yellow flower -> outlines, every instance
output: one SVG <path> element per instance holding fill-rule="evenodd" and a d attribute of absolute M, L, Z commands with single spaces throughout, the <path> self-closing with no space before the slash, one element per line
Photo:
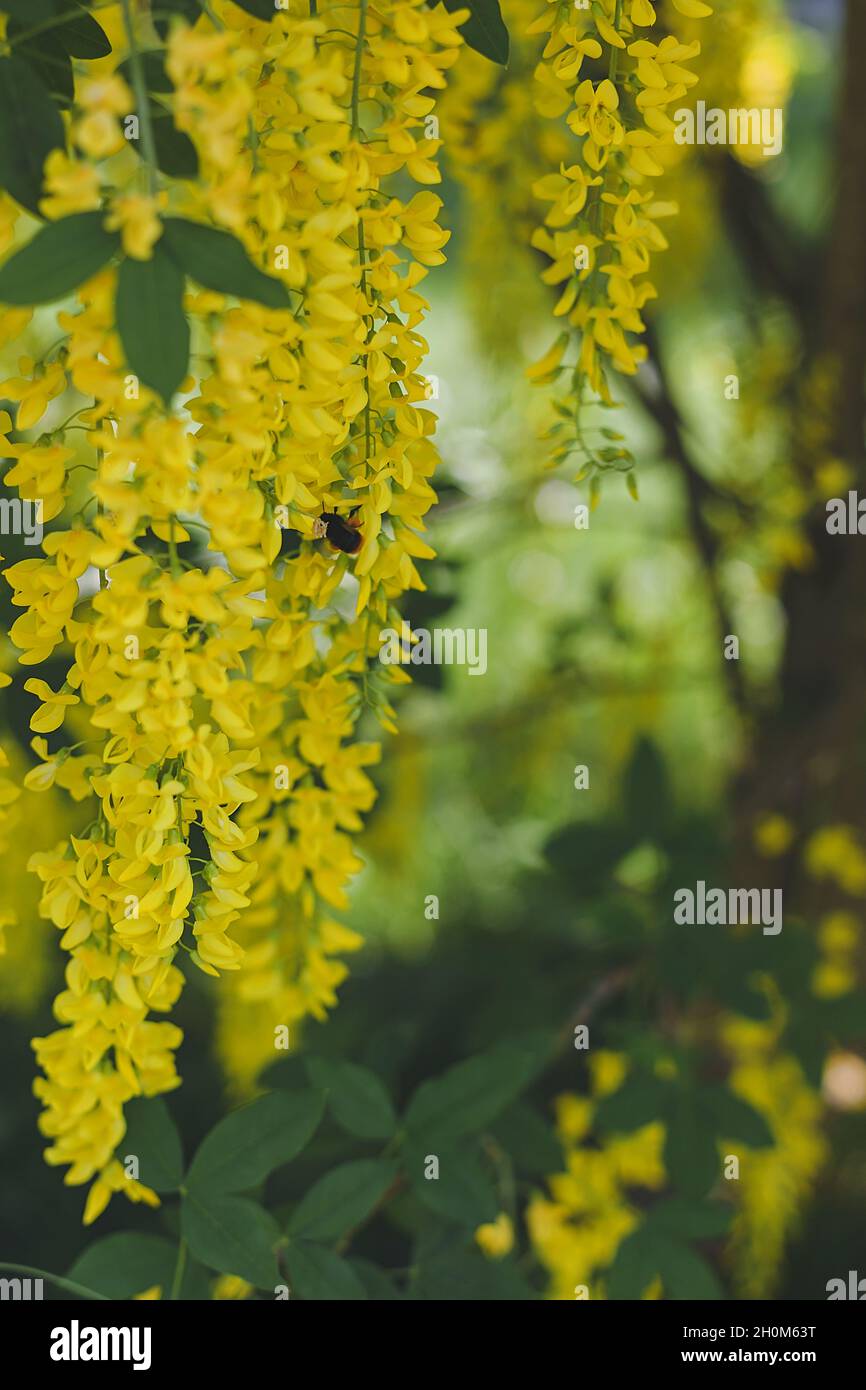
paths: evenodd
<path fill-rule="evenodd" d="M 20 378 L 10 379 L 0 384 L 3 394 L 9 399 L 19 402 L 17 417 L 17 428 L 22 431 L 29 428 L 40 420 L 52 398 L 66 389 L 66 379 L 63 367 L 58 363 L 47 365 L 40 371 L 36 371 L 33 361 L 28 357 L 22 357 L 19 361 Z"/>
<path fill-rule="evenodd" d="M 58 218 L 74 213 L 98 209 L 101 200 L 99 175 L 97 170 L 82 160 L 71 159 L 64 150 L 54 149 L 48 155 L 45 162 L 44 181 L 48 193 L 40 202 L 40 210 L 46 218 Z"/>
<path fill-rule="evenodd" d="M 622 1085 L 628 1070 L 628 1059 L 624 1054 L 603 1050 L 590 1053 L 589 1061 L 593 1095 L 597 1097 L 603 1097 L 616 1091 Z"/>
<path fill-rule="evenodd" d="M 150 260 L 153 247 L 162 234 L 163 227 L 159 214 L 159 199 L 137 194 L 129 194 L 113 200 L 110 213 L 106 220 L 106 227 L 110 230 L 121 230 L 123 249 L 128 256 L 138 260 Z"/>
<path fill-rule="evenodd" d="M 219 1301 L 234 1300 L 243 1300 L 248 1298 L 254 1290 L 254 1286 L 240 1276 L 232 1275 L 222 1275 L 214 1282 L 212 1298 Z"/>
<path fill-rule="evenodd" d="M 851 469 L 838 459 L 827 459 L 817 467 L 815 475 L 815 485 L 818 496 L 823 500 L 842 495 L 851 486 L 853 479 Z"/>
<path fill-rule="evenodd" d="M 795 830 L 791 823 L 783 816 L 776 814 L 768 814 L 760 819 L 755 828 L 754 835 L 755 843 L 759 853 L 766 857 L 774 857 L 785 853 L 793 841 Z"/>
<path fill-rule="evenodd" d="M 4 193 L 0 197 L 0 252 L 5 251 L 11 247 L 15 238 L 15 227 L 20 211 L 18 207 L 8 195 Z"/>
<path fill-rule="evenodd" d="M 85 154 L 96 160 L 100 160 L 118 152 L 124 146 L 124 137 L 117 119 L 107 110 L 95 110 L 76 120 L 72 129 L 73 140 L 78 148 Z"/>
<path fill-rule="evenodd" d="M 590 1100 L 571 1094 L 565 1094 L 556 1099 L 556 1112 L 557 1130 L 571 1143 L 584 1137 L 589 1131 L 592 1122 L 593 1104 Z"/>
<path fill-rule="evenodd" d="M 483 1224 L 476 1229 L 474 1238 L 479 1247 L 488 1258 L 498 1259 L 502 1258 L 510 1252 L 514 1243 L 514 1234 L 513 1223 L 507 1213 L 500 1212 L 494 1222 Z"/>
<path fill-rule="evenodd" d="M 673 4 L 675 9 L 685 16 L 691 18 L 700 18 L 710 16 L 713 12 L 712 8 L 701 0 L 673 0 Z"/>
<path fill-rule="evenodd" d="M 40 698 L 44 704 L 31 716 L 30 726 L 33 731 L 40 734 L 51 732 L 60 727 L 64 719 L 67 707 L 79 704 L 79 697 L 68 692 L 54 693 L 45 681 L 35 678 L 30 678 L 24 684 L 24 689 Z"/>
<path fill-rule="evenodd" d="M 817 879 L 831 878 L 848 893 L 858 896 L 866 895 L 866 856 L 858 843 L 851 828 L 843 825 L 825 827 L 814 834 L 806 845 L 805 860 L 807 871 Z"/>
<path fill-rule="evenodd" d="M 812 992 L 819 998 L 829 999 L 836 998 L 852 991 L 857 985 L 857 972 L 847 964 L 837 959 L 830 959 L 822 962 L 816 966 L 813 972 L 811 983 Z"/>
<path fill-rule="evenodd" d="M 839 911 L 829 914 L 821 920 L 818 935 L 819 944 L 823 950 L 830 952 L 852 952 L 856 949 L 860 935 L 860 922 L 852 913 L 845 911 Z"/>
<path fill-rule="evenodd" d="M 128 85 L 118 73 L 85 78 L 79 85 L 77 96 L 78 105 L 85 110 L 94 111 L 107 111 L 116 116 L 122 116 L 134 110 L 134 98 Z"/>

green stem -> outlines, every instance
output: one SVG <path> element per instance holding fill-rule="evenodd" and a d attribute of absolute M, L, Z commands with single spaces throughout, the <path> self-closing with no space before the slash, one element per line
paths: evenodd
<path fill-rule="evenodd" d="M 367 0 L 359 0 L 360 6 L 353 74 L 351 102 L 351 133 L 353 138 L 360 134 L 359 115 L 360 87 L 367 17 Z M 361 275 L 361 288 L 369 308 L 369 297 L 367 279 L 366 250 L 362 217 L 359 211 L 358 234 L 358 252 Z M 369 356 L 365 353 L 365 380 L 366 402 L 364 410 L 365 460 L 369 460 L 371 448 L 370 405 L 370 385 L 368 367 Z M 372 338 L 375 326 L 372 314 L 367 320 L 367 344 Z"/>
<path fill-rule="evenodd" d="M 102 449 L 97 446 L 96 453 L 97 464 L 95 469 L 97 476 L 97 481 L 99 481 L 99 476 L 104 457 L 104 453 Z M 97 569 L 98 581 L 98 585 L 100 590 L 106 587 L 106 572 L 102 569 Z M 101 515 L 103 510 L 101 501 L 97 499 L 97 515 Z M 94 407 L 98 403 L 94 400 Z"/>
<path fill-rule="evenodd" d="M 199 0 L 200 6 L 203 11 L 214 27 L 217 31 L 222 32 L 225 27 L 220 18 L 215 13 L 207 0 Z"/>
<path fill-rule="evenodd" d="M 170 1301 L 178 1301 L 185 1271 L 186 1265 L 188 1247 L 186 1241 L 182 1238 L 179 1245 L 177 1259 L 172 1284 L 170 1296 Z"/>
<path fill-rule="evenodd" d="M 371 450 L 370 383 L 369 372 L 369 353 L 365 352 L 364 358 L 366 403 L 364 409 L 365 463 L 369 461 Z M 367 280 L 366 249 L 362 218 L 359 212 L 358 233 L 358 253 L 361 270 L 361 288 L 368 306 L 370 308 Z M 368 345 L 374 334 L 375 328 L 375 321 L 372 314 L 365 318 L 367 329 L 365 346 Z"/>
<path fill-rule="evenodd" d="M 354 62 L 351 103 L 352 123 L 351 133 L 353 137 L 361 132 L 358 122 L 360 90 L 360 83 L 365 36 L 367 11 L 367 0 L 360 0 L 359 21 Z"/>
<path fill-rule="evenodd" d="M 612 45 L 609 66 L 609 80 L 615 84 L 618 67 L 619 50 L 616 46 Z M 618 32 L 621 19 L 622 4 L 622 0 L 617 0 L 613 24 L 614 29 Z"/>
<path fill-rule="evenodd" d="M 0 1269 L 10 1271 L 45 1280 L 64 1290 L 75 1294 L 85 1299 L 105 1301 L 110 1301 L 107 1296 L 77 1283 L 47 1271 L 26 1265 L 6 1262 L 0 1262 Z"/>
<path fill-rule="evenodd" d="M 142 144 L 147 174 L 149 192 L 153 197 L 157 190 L 157 159 L 152 127 L 149 101 L 140 52 L 138 48 L 132 11 L 131 0 L 121 0 L 122 9 L 129 51 L 129 57 L 134 91 L 140 124 Z"/>
<path fill-rule="evenodd" d="M 173 513 L 169 519 L 169 529 L 170 533 L 169 546 L 170 569 L 172 578 L 176 579 L 180 577 L 179 572 L 180 567 L 175 536 L 175 517 Z"/>

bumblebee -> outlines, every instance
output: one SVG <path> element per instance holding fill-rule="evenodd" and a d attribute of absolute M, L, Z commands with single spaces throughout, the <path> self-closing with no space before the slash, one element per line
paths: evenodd
<path fill-rule="evenodd" d="M 361 547 L 363 539 L 359 529 L 361 523 L 355 512 L 344 518 L 333 512 L 323 512 L 313 523 L 313 539 L 326 539 L 332 548 L 347 554 L 355 554 Z"/>

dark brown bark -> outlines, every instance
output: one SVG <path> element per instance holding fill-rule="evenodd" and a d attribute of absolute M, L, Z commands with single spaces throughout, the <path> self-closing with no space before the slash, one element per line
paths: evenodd
<path fill-rule="evenodd" d="M 817 507 L 809 528 L 817 562 L 807 573 L 789 572 L 783 591 L 787 628 L 778 706 L 759 727 L 735 798 L 742 840 L 750 838 L 753 815 L 761 809 L 779 809 L 804 828 L 835 821 L 866 825 L 866 536 L 827 535 L 824 505 Z M 802 385 L 805 392 L 814 371 L 824 372 L 832 385 L 819 458 L 806 457 L 796 437 L 792 446 L 807 480 L 823 458 L 839 458 L 850 468 L 857 487 L 866 495 L 866 455 L 864 451 L 864 382 L 866 378 L 866 80 L 866 3 L 848 0 L 845 33 L 840 59 L 844 66 L 838 108 L 836 187 L 829 242 L 822 268 L 803 264 L 802 275 L 821 273 L 818 297 L 820 326 L 807 343 Z"/>

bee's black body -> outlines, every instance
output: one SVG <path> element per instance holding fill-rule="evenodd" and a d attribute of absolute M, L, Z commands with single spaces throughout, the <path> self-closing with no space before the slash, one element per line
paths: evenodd
<path fill-rule="evenodd" d="M 352 522 L 351 518 L 344 518 L 335 513 L 325 511 L 318 520 L 317 527 L 320 536 L 326 538 L 331 546 L 347 554 L 354 554 L 360 549 L 363 539 L 359 531 Z"/>

